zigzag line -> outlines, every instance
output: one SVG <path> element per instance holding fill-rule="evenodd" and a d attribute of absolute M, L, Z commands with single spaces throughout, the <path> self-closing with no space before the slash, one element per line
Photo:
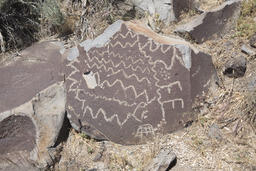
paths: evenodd
<path fill-rule="evenodd" d="M 128 89 L 132 89 L 133 93 L 134 91 L 135 97 L 135 98 L 139 98 L 138 97 L 143 95 L 144 94 L 146 98 L 146 102 L 149 103 L 149 98 L 146 92 L 146 90 L 143 90 L 142 93 L 138 94 L 137 93 L 134 86 L 130 85 L 127 87 L 124 86 L 122 82 L 123 81 L 121 81 L 117 79 L 118 80 L 115 80 L 112 84 L 110 83 L 106 80 L 103 81 L 100 86 L 103 86 L 105 82 L 109 87 L 113 87 L 116 83 L 120 83 L 122 88 L 123 88 L 124 91 L 127 91 Z"/>
<path fill-rule="evenodd" d="M 143 82 L 143 80 L 147 81 L 147 83 L 151 83 L 150 82 L 147 77 L 142 77 L 141 79 L 135 74 L 134 73 L 130 75 L 127 74 L 124 69 L 118 67 L 122 64 L 122 62 L 117 66 L 116 67 L 118 68 L 110 67 L 106 68 L 106 65 L 103 64 L 101 65 L 100 66 L 95 63 L 90 67 L 92 68 L 96 67 L 97 70 L 104 69 L 104 71 L 109 72 L 111 72 L 106 76 L 108 77 L 118 74 L 119 72 L 123 72 L 123 76 L 124 75 L 126 79 L 131 79 L 129 78 L 135 77 L 138 82 Z M 126 69 L 130 69 L 134 71 L 138 71 L 140 70 L 141 74 L 143 74 L 147 73 L 146 75 L 150 74 L 149 73 L 149 69 L 147 68 L 144 69 L 144 73 L 141 69 L 141 67 L 137 66 L 134 70 L 131 65 L 127 67 L 123 67 Z M 115 68 L 118 71 L 114 71 Z"/>
<path fill-rule="evenodd" d="M 136 72 L 138 67 L 144 74 L 145 70 L 146 70 L 150 71 L 149 70 L 147 67 L 144 69 L 140 67 L 138 63 L 140 62 L 143 63 L 145 62 L 141 59 L 136 60 L 134 61 L 133 57 L 130 56 L 124 60 L 120 57 L 122 55 L 118 54 L 115 54 L 112 52 L 109 54 L 114 56 L 112 57 L 118 57 L 120 60 L 120 62 L 116 64 L 115 65 L 111 59 L 109 59 L 109 60 L 105 58 L 103 58 L 99 59 L 97 56 L 93 56 L 93 57 L 88 56 L 88 60 L 84 60 L 88 63 L 89 62 L 91 66 L 92 64 L 97 66 L 98 69 L 99 67 L 98 65 L 102 66 L 100 64 L 104 63 L 104 65 L 110 64 L 113 66 L 112 67 L 116 68 L 120 66 L 120 64 L 124 64 L 125 68 L 129 68 L 131 65 L 131 69 Z M 127 61 L 130 60 L 132 61 L 132 64 L 126 65 L 125 61 Z M 137 63 L 137 65 L 134 69 L 134 64 L 135 66 Z M 104 68 L 106 70 L 107 70 L 105 66 Z M 107 66 L 110 67 L 111 67 L 111 66 Z"/>
<path fill-rule="evenodd" d="M 92 62 L 94 64 L 91 67 L 91 68 L 96 67 L 97 69 L 98 70 L 104 68 L 105 71 L 109 72 L 111 69 L 111 74 L 108 74 L 108 76 L 114 75 L 120 71 L 123 71 L 125 74 L 126 78 L 129 78 L 133 76 L 137 79 L 138 82 L 142 82 L 145 78 L 148 83 L 150 83 L 150 81 L 146 78 L 145 77 L 140 79 L 137 75 L 133 74 L 131 75 L 127 75 L 127 73 L 123 70 L 125 69 L 130 69 L 136 72 L 140 69 L 140 71 L 142 74 L 149 73 L 150 71 L 148 67 L 145 67 L 143 70 L 139 65 L 134 68 L 135 67 L 131 64 L 130 64 L 127 66 L 125 66 L 125 62 L 123 61 L 115 65 L 113 63 L 111 60 L 107 60 L 103 59 L 101 60 L 102 62 L 99 62 L 100 61 L 96 58 L 98 57 L 92 57 L 93 59 L 91 61 L 95 59 L 98 62 Z M 135 61 L 136 63 L 140 62 L 144 62 L 140 59 Z M 119 68 L 122 63 L 124 65 L 124 69 L 123 68 Z M 107 64 L 113 65 L 112 66 L 108 66 L 108 69 L 106 68 Z M 105 63 L 100 65 L 96 63 L 100 63 L 104 62 L 102 63 Z M 128 57 L 128 59 L 132 59 L 132 57 Z M 113 71 L 116 70 L 118 71 Z"/>
<path fill-rule="evenodd" d="M 115 82 L 116 84 L 118 79 L 121 83 L 122 81 L 122 88 L 128 88 L 124 86 L 123 85 L 123 81 L 119 80 L 119 79 L 122 75 L 122 73 L 119 73 L 119 75 L 117 75 L 114 77 L 112 78 L 114 78 L 113 83 L 112 81 L 110 82 L 111 81 L 107 80 L 104 80 L 101 85 L 105 85 L 103 84 L 107 82 L 108 84 L 106 84 L 110 87 L 113 87 L 108 85 L 111 84 L 111 83 L 112 82 L 112 84 L 113 85 L 115 85 Z M 130 81 L 128 81 L 128 85 L 130 85 L 127 87 L 133 87 L 133 88 L 136 92 L 135 94 L 137 94 L 137 93 L 136 89 L 137 88 L 130 84 L 130 83 L 134 81 L 132 80 Z M 143 91 L 147 91 L 146 87 L 142 88 L 145 90 Z"/>
<path fill-rule="evenodd" d="M 113 48 L 114 48 L 118 45 L 119 45 L 123 48 L 126 48 L 128 46 L 133 47 L 137 42 L 138 44 L 138 40 L 137 40 L 132 43 L 127 42 L 123 45 L 124 44 L 120 44 L 122 43 L 118 41 L 114 43 L 110 42 L 109 45 Z"/>
<path fill-rule="evenodd" d="M 136 60 L 134 60 L 134 57 L 130 56 L 129 56 L 125 58 L 121 58 L 123 57 L 119 54 L 121 53 L 117 53 L 115 54 L 114 52 L 110 52 L 109 54 L 110 55 L 108 56 L 113 55 L 113 58 L 118 58 L 121 60 L 119 61 L 125 60 L 126 61 L 131 60 L 133 65 L 134 64 L 141 62 L 141 63 L 145 63 L 146 62 L 141 59 L 140 58 Z"/>
<path fill-rule="evenodd" d="M 118 43 L 122 48 L 126 48 L 128 44 L 130 47 L 133 47 L 136 42 L 137 44 L 138 40 L 138 35 L 137 35 L 130 31 L 129 31 L 125 34 L 127 35 L 124 35 L 121 33 L 118 34 L 114 37 L 113 38 L 107 46 L 108 46 L 108 50 L 109 49 L 109 45 L 110 45 L 114 48 Z M 123 39 L 127 38 L 127 37 L 130 33 L 131 38 L 137 37 L 137 40 L 132 43 L 133 44 L 126 42 L 125 45 L 122 45 L 121 42 L 117 41 L 116 42 L 115 44 L 111 43 L 112 41 L 117 39 L 118 37 L 122 37 Z M 96 50 L 91 50 L 92 53 L 97 53 L 101 56 L 103 56 L 103 54 L 107 52 L 108 54 L 108 51 L 99 52 L 95 49 Z"/>
<path fill-rule="evenodd" d="M 78 71 L 78 69 L 72 65 L 68 65 L 74 69 L 74 71 L 69 76 L 67 79 L 71 81 L 72 83 L 69 87 L 69 91 L 76 91 L 76 89 L 71 88 L 74 87 L 72 86 L 78 83 L 78 81 L 71 77 L 74 74 Z M 122 70 L 119 70 L 117 73 L 120 73 L 122 71 L 123 75 L 128 79 L 134 77 L 132 78 L 136 78 L 137 81 L 142 82 L 145 80 L 146 81 L 149 83 L 151 82 L 146 78 L 140 79 L 134 74 L 133 74 L 129 76 Z M 117 82 L 115 81 L 112 85 L 106 80 L 101 83 L 100 82 L 100 77 L 98 72 L 96 72 L 95 75 L 97 76 L 98 80 L 98 85 L 102 86 L 105 83 L 111 87 L 112 86 Z M 138 95 L 137 94 L 137 93 L 134 87 L 132 86 L 128 86 L 130 87 L 127 87 L 127 89 L 129 88 L 133 88 L 131 89 L 133 90 L 135 95 L 136 95 L 136 98 L 143 94 L 144 93 L 142 93 Z M 126 88 L 123 87 L 125 87 L 121 81 L 120 82 L 121 84 L 124 89 L 126 90 Z M 148 102 L 148 97 L 146 93 L 146 98 Z M 103 64 L 102 67 L 105 67 Z"/>
<path fill-rule="evenodd" d="M 169 48 L 163 49 L 164 45 L 161 45 L 161 52 L 165 54 L 169 49 L 174 48 L 170 45 L 167 47 Z"/>
<path fill-rule="evenodd" d="M 112 101 L 116 102 L 120 105 L 123 105 L 128 107 L 132 107 L 138 104 L 135 103 L 129 104 L 125 101 L 122 101 L 118 99 L 114 98 L 108 98 L 104 96 L 101 96 L 89 93 L 90 92 L 86 92 L 82 90 L 80 90 L 84 92 L 83 93 L 91 97 L 94 97 L 96 99 L 102 99 L 106 101 Z M 146 105 L 144 102 L 142 103 L 145 105 Z"/>
<path fill-rule="evenodd" d="M 75 86 L 75 84 L 79 82 L 73 78 L 71 77 L 78 72 L 80 71 L 74 66 L 73 67 L 73 62 L 69 64 L 66 66 L 68 66 L 74 69 L 68 76 L 66 79 L 71 81 L 72 82 L 69 87 L 69 91 L 74 91 L 76 90 L 72 88 L 74 84 Z"/>
<path fill-rule="evenodd" d="M 89 110 L 91 116 L 93 119 L 97 119 L 100 113 L 101 114 L 102 114 L 106 122 L 112 122 L 114 118 L 116 118 L 118 125 L 121 127 L 127 122 L 130 117 L 132 117 L 139 122 L 143 122 L 135 116 L 136 111 L 137 111 L 143 102 L 139 104 L 138 104 L 135 109 L 132 113 L 128 112 L 126 117 L 122 123 L 120 120 L 118 114 L 114 114 L 110 117 L 109 118 L 105 115 L 107 115 L 105 111 L 103 110 L 105 109 L 99 108 L 96 114 L 94 116 L 92 108 L 88 106 L 87 105 L 84 109 L 83 115 L 85 115 L 88 109 L 88 112 Z"/>
<path fill-rule="evenodd" d="M 95 66 L 97 70 L 104 69 L 104 71 L 112 73 L 114 73 L 113 67 L 111 67 L 105 68 L 107 67 L 103 64 L 99 65 L 98 66 L 95 62 L 92 66 L 91 64 L 91 68 L 92 70 Z"/>
<path fill-rule="evenodd" d="M 105 65 L 110 64 L 112 65 L 107 67 L 111 67 L 115 68 L 119 67 L 122 63 L 123 64 L 125 68 L 130 68 L 130 66 L 133 71 L 137 71 L 137 67 L 138 68 L 143 72 L 146 72 L 144 71 L 149 69 L 147 67 L 144 69 L 139 66 L 139 62 L 144 63 L 141 59 L 135 61 L 131 64 L 130 64 L 127 66 L 125 62 L 130 59 L 132 61 L 133 61 L 132 58 L 133 57 L 129 57 L 125 60 L 120 60 L 120 62 L 116 64 L 114 64 L 112 60 L 108 60 L 104 59 L 100 60 L 95 56 L 93 56 L 89 61 L 85 61 L 88 63 L 89 62 L 91 66 L 92 64 L 98 66 L 97 68 L 102 65 Z M 138 65 L 135 67 L 134 69 L 134 65 Z M 106 67 L 105 68 L 104 66 L 105 70 L 107 70 Z"/>
<path fill-rule="evenodd" d="M 135 34 L 127 28 L 128 29 L 128 33 L 127 31 L 125 35 L 122 34 L 122 32 L 119 32 L 115 37 L 114 35 L 113 40 L 115 40 L 119 37 L 122 37 L 123 39 L 127 38 L 130 33 L 130 37 L 132 38 L 137 37 L 138 40 L 138 36 L 139 35 Z"/>
<path fill-rule="evenodd" d="M 122 72 L 123 76 L 127 79 L 136 78 L 136 80 L 140 83 L 141 83 L 145 80 L 148 84 L 150 84 L 150 80 L 149 82 L 148 78 L 144 77 L 140 79 L 139 79 L 137 75 L 134 74 L 128 75 L 127 74 L 124 70 L 120 70 L 116 72 L 115 72 L 112 74 L 106 75 L 108 76 L 112 76 L 117 74 L 121 72 Z"/>
<path fill-rule="evenodd" d="M 108 55 L 109 51 L 110 50 L 102 51 L 104 52 L 99 52 L 98 49 L 92 49 L 94 50 L 90 50 L 88 54 L 87 52 L 88 57 L 90 54 L 95 54 L 96 53 L 100 56 L 103 57 L 104 53 L 107 53 Z M 97 55 L 93 55 L 95 56 Z"/>

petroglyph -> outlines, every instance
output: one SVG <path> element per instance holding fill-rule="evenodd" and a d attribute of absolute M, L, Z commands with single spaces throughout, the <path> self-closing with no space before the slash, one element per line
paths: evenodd
<path fill-rule="evenodd" d="M 131 144 L 139 142 L 145 136 L 154 136 L 157 131 L 164 130 L 164 132 L 172 131 L 182 126 L 173 117 L 187 121 L 191 116 L 181 114 L 190 111 L 192 104 L 191 97 L 190 72 L 195 73 L 190 54 L 193 51 L 189 49 L 186 54 L 186 62 L 184 55 L 175 45 L 165 44 L 159 42 L 142 34 L 138 33 L 123 22 L 115 24 L 116 33 L 111 32 L 112 36 L 104 36 L 109 37 L 109 41 L 102 38 L 107 43 L 103 44 L 95 40 L 101 40 L 101 38 L 96 38 L 93 42 L 95 46 L 88 45 L 92 40 L 81 43 L 83 47 L 79 46 L 72 49 L 72 54 L 75 48 L 77 57 L 68 58 L 66 67 L 67 105 L 67 110 L 70 116 L 71 122 L 77 123 L 78 118 L 81 122 L 82 126 L 89 124 L 109 139 L 118 143 L 127 144 Z M 120 27 L 118 31 L 117 27 Z"/>
<path fill-rule="evenodd" d="M 150 124 L 143 124 L 145 125 L 140 125 L 137 130 L 135 137 L 140 137 L 138 138 L 143 139 L 143 137 L 155 136 L 153 135 L 155 135 L 153 126 Z"/>

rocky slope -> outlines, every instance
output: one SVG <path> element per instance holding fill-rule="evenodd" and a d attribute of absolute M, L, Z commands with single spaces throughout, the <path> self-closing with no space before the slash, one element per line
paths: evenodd
<path fill-rule="evenodd" d="M 256 170 L 256 164 L 256 109 L 255 105 L 256 93 L 256 50 L 255 46 L 256 20 L 256 0 L 243 1 L 233 0 L 225 2 L 215 0 L 207 1 L 200 0 L 179 2 L 180 1 L 96 1 L 70 1 L 66 0 L 56 4 L 63 15 L 62 28 L 57 27 L 53 21 L 46 17 L 46 22 L 40 22 L 43 29 L 38 36 L 45 43 L 37 43 L 29 49 L 16 53 L 10 52 L 11 46 L 6 46 L 11 39 L 6 39 L 6 33 L 0 34 L 1 51 L 9 50 L 1 55 L 0 77 L 2 78 L 0 94 L 0 144 L 7 144 L 6 148 L 0 148 L 1 156 L 0 168 L 4 170 L 34 170 L 38 169 L 49 170 L 199 170 Z M 109 133 L 112 141 L 98 141 L 92 138 L 99 134 L 89 133 L 86 121 L 103 134 L 108 136 L 109 128 L 105 130 L 96 122 L 84 119 L 82 115 L 76 115 L 77 118 L 70 119 L 72 128 L 64 113 L 66 101 L 66 87 L 61 83 L 69 80 L 68 75 L 62 76 L 65 71 L 59 64 L 68 57 L 74 60 L 77 56 L 76 47 L 69 51 L 70 47 L 84 46 L 85 50 L 93 45 L 99 48 L 99 44 L 88 41 L 97 37 L 110 25 L 119 19 L 126 20 L 138 20 L 154 32 L 147 35 L 145 31 L 143 34 L 152 38 L 157 32 L 163 42 L 163 37 L 180 42 L 180 39 L 185 39 L 191 48 L 211 56 L 218 77 L 210 87 L 210 91 L 191 107 L 194 117 L 193 122 L 186 122 L 183 129 L 167 134 L 157 130 L 152 139 L 141 145 L 134 145 L 126 146 L 114 143 L 130 139 L 128 132 L 123 139 L 121 134 L 116 137 Z M 84 63 L 80 69 L 82 73 L 89 72 L 82 69 L 93 66 Z M 73 98 L 67 102 L 71 107 L 79 104 L 71 102 Z M 101 91 L 92 87 L 91 94 Z M 108 97 L 107 91 L 102 91 L 101 96 Z M 45 9 L 49 10 L 49 4 L 41 4 Z M 208 71 L 199 71 L 203 78 Z M 53 37 L 64 44 L 52 42 Z M 148 66 L 154 67 L 152 58 Z M 52 37 L 46 36 L 49 32 L 56 36 Z M 122 100 L 123 95 L 113 96 Z M 1 10 L 0 21 L 3 15 L 5 11 Z M 183 61 L 186 69 L 187 65 L 185 57 Z M 46 50 L 49 55 L 44 57 Z M 88 44 L 80 43 L 86 40 Z M 68 114 L 73 110 L 67 109 Z M 89 83 L 83 82 L 85 87 Z M 47 23 L 52 29 L 47 28 Z M 75 77 L 73 79 L 85 79 Z M 87 63 L 91 62 L 89 57 Z M 96 104 L 101 103 L 99 99 Z M 164 60 L 167 65 L 168 60 Z"/>

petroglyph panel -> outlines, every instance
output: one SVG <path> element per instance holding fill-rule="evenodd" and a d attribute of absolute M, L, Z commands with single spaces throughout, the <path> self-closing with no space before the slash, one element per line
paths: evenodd
<path fill-rule="evenodd" d="M 184 123 L 193 117 L 189 114 L 192 105 L 191 94 L 191 72 L 189 67 L 183 62 L 184 56 L 180 49 L 176 48 L 175 43 L 164 43 L 139 32 L 145 28 L 136 30 L 127 24 L 119 21 L 113 27 L 120 27 L 109 39 L 105 45 L 99 45 L 91 40 L 86 42 L 97 45 L 90 48 L 84 43 L 77 47 L 79 52 L 78 57 L 68 57 L 66 68 L 67 106 L 68 116 L 73 126 L 77 129 L 86 131 L 86 127 L 96 130 L 98 138 L 106 138 L 115 142 L 123 144 L 133 144 L 141 142 L 150 137 L 155 136 L 157 132 L 170 132 L 175 130 L 184 126 Z M 205 77 L 210 78 L 211 72 L 207 76 Z M 201 74 L 193 74 L 197 77 Z M 211 70 L 208 66 L 204 66 Z M 107 34 L 106 31 L 103 36 Z M 205 79 L 202 83 L 205 83 Z"/>

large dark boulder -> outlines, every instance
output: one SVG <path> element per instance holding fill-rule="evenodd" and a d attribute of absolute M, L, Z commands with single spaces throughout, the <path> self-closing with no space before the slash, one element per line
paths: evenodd
<path fill-rule="evenodd" d="M 105 32 L 94 40 L 87 40 L 65 54 L 67 56 L 66 73 L 67 101 L 67 108 L 68 116 L 73 127 L 79 131 L 83 131 L 90 135 L 99 139 L 108 139 L 115 142 L 123 144 L 133 144 L 141 142 L 161 132 L 167 133 L 176 130 L 185 126 L 187 122 L 193 119 L 192 110 L 192 105 L 195 100 L 196 96 L 201 95 L 203 91 L 207 91 L 211 83 L 211 79 L 215 72 L 210 56 L 197 50 L 186 42 L 181 40 L 164 37 L 157 34 L 138 23 L 117 21 L 106 29 Z"/>
<path fill-rule="evenodd" d="M 241 0 L 231 0 L 222 4 L 222 5 L 215 9 L 210 11 L 207 11 L 198 16 L 191 21 L 183 25 L 181 25 L 176 28 L 176 32 L 182 36 L 186 37 L 197 43 L 202 43 L 208 40 L 213 39 L 222 35 L 223 35 L 229 31 L 233 28 L 239 16 L 240 12 L 240 8 Z"/>

